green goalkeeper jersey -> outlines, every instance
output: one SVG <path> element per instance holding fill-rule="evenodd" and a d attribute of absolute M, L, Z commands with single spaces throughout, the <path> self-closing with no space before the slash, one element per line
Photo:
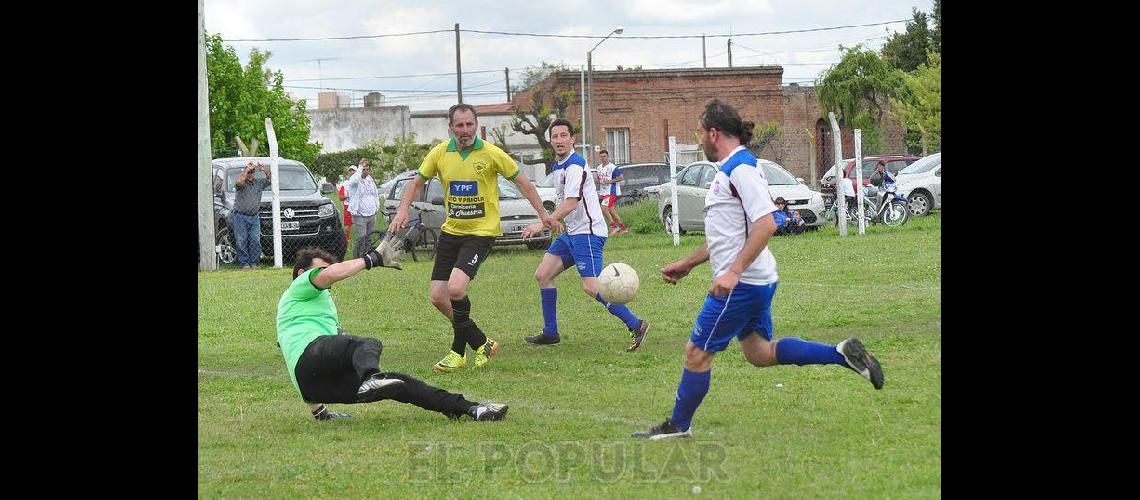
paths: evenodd
<path fill-rule="evenodd" d="M 303 273 L 295 279 L 279 300 L 276 322 L 278 344 L 282 351 L 290 377 L 295 388 L 300 392 L 295 373 L 296 366 L 301 355 L 311 342 L 322 335 L 336 335 L 338 330 L 338 317 L 336 307 L 328 289 L 319 289 L 310 281 L 324 268 L 314 268 Z"/>

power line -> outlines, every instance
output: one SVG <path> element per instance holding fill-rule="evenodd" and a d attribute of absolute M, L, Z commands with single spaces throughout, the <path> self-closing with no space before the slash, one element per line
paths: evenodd
<path fill-rule="evenodd" d="M 856 25 L 849 25 L 789 30 L 749 33 L 686 35 L 621 36 L 614 39 L 672 39 L 719 38 L 774 35 L 813 32 L 877 26 L 907 22 L 911 19 L 898 20 Z M 435 30 L 390 34 L 338 37 L 296 38 L 222 39 L 231 42 L 267 42 L 290 41 L 316 41 L 349 40 L 382 38 L 444 33 L 454 33 L 454 29 Z M 549 38 L 594 39 L 604 39 L 610 36 L 580 35 L 568 35 L 533 33 L 511 32 L 467 29 L 461 29 L 460 32 L 514 36 Z"/>
<path fill-rule="evenodd" d="M 224 41 L 237 42 L 250 42 L 273 41 L 314 41 L 337 40 L 347 40 L 366 39 L 409 36 L 418 35 L 440 33 L 453 33 L 454 29 L 444 29 L 438 30 L 376 35 L 369 35 L 342 37 L 299 38 L 274 38 L 252 39 L 232 39 Z"/>
<path fill-rule="evenodd" d="M 849 25 L 804 29 L 749 33 L 690 35 L 627 36 L 621 36 L 614 39 L 689 39 L 706 37 L 711 38 L 722 38 L 800 33 L 877 26 L 907 22 L 909 19 L 902 20 L 890 21 L 858 25 Z M 467 30 L 461 29 L 460 32 L 466 32 L 486 34 L 494 34 L 512 36 L 523 36 L 549 38 L 603 39 L 609 36 L 542 34 L 476 30 Z"/>

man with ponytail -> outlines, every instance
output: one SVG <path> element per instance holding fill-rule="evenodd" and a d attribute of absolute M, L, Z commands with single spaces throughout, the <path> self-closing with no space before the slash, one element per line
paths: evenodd
<path fill-rule="evenodd" d="M 766 245 L 776 229 L 772 214 L 775 209 L 763 172 L 746 146 L 753 136 L 754 122 L 744 121 L 732 106 L 715 99 L 707 104 L 698 121 L 698 131 L 704 153 L 719 167 L 705 199 L 706 242 L 686 258 L 663 267 L 662 276 L 667 283 L 675 284 L 697 266 L 709 260 L 712 269 L 713 281 L 685 348 L 684 365 L 672 413 L 663 423 L 646 431 L 634 433 L 632 437 L 658 439 L 691 436 L 691 420 L 710 387 L 712 360 L 716 352 L 726 349 L 733 337 L 738 338 L 746 360 L 758 367 L 788 364 L 832 364 L 849 368 L 871 381 L 875 389 L 883 388 L 883 372 L 878 362 L 857 338 L 848 338 L 835 346 L 793 338 L 774 339 L 770 305 L 778 283 L 775 259 Z"/>

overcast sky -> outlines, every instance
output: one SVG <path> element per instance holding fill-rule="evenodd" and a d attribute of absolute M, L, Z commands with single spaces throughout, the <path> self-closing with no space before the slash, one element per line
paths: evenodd
<path fill-rule="evenodd" d="M 293 41 L 234 41 L 240 39 L 345 37 L 450 30 L 459 22 L 460 29 L 541 34 L 605 36 L 620 25 L 625 31 L 606 40 L 593 54 L 594 70 L 613 70 L 616 66 L 654 68 L 702 67 L 701 39 L 622 39 L 633 36 L 741 34 L 859 25 L 909 19 L 913 7 L 931 14 L 933 0 L 749 0 L 692 2 L 677 0 L 589 0 L 484 2 L 347 0 L 203 0 L 206 33 L 220 34 L 246 64 L 250 48 L 272 51 L 269 67 L 283 72 L 287 91 L 316 108 L 318 88 L 349 93 L 358 107 L 367 91 L 383 92 L 387 104 L 406 104 L 414 110 L 445 109 L 456 102 L 455 32 L 348 40 Z M 464 102 L 479 104 L 507 102 L 503 68 L 510 68 L 511 83 L 519 83 L 523 69 L 543 62 L 564 64 L 575 69 L 586 64 L 586 53 L 599 39 L 571 38 L 544 38 L 461 32 Z M 837 46 L 861 43 L 877 50 L 891 33 L 905 30 L 902 23 L 801 33 L 733 37 L 733 66 L 783 65 L 784 83 L 809 83 L 839 58 Z M 707 37 L 705 50 L 708 67 L 728 67 L 727 37 Z"/>

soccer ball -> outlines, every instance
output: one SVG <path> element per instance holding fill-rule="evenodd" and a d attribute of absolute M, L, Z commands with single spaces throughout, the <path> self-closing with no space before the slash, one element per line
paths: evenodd
<path fill-rule="evenodd" d="M 611 263 L 603 269 L 598 278 L 599 292 L 603 300 L 615 304 L 625 304 L 631 302 L 639 291 L 640 282 L 636 271 L 630 266 L 624 263 Z"/>

